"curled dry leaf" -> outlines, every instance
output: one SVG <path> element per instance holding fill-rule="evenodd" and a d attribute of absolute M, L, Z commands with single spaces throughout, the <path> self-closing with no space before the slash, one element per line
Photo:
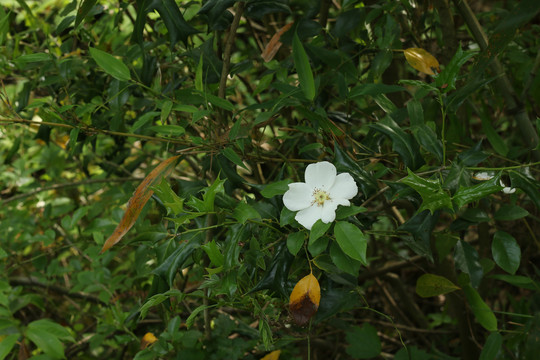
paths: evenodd
<path fill-rule="evenodd" d="M 158 340 L 153 333 L 149 332 L 145 334 L 141 340 L 140 348 L 141 350 L 146 348 L 154 343 Z"/>
<path fill-rule="evenodd" d="M 320 300 L 320 286 L 316 278 L 310 272 L 310 274 L 301 279 L 295 286 L 290 296 L 289 309 L 294 320 L 299 326 L 303 326 L 307 324 L 311 318 L 317 311 Z"/>
<path fill-rule="evenodd" d="M 137 188 L 135 192 L 129 201 L 123 217 L 118 225 L 111 235 L 104 244 L 100 252 L 103 253 L 122 239 L 122 238 L 135 223 L 143 208 L 154 192 L 150 188 L 159 182 L 162 178 L 167 176 L 172 172 L 177 161 L 180 155 L 177 155 L 166 160 L 161 163 L 149 173 Z"/>
<path fill-rule="evenodd" d="M 261 360 L 278 360 L 280 356 L 281 352 L 281 350 L 275 350 L 264 356 Z"/>
<path fill-rule="evenodd" d="M 293 24 L 292 21 L 281 28 L 281 29 L 276 32 L 266 46 L 263 52 L 262 52 L 261 56 L 265 62 L 272 60 L 275 55 L 282 45 L 280 41 L 281 36 L 288 30 L 290 29 Z"/>
<path fill-rule="evenodd" d="M 419 71 L 429 75 L 435 75 L 434 71 L 440 72 L 439 63 L 437 59 L 431 54 L 427 51 L 421 48 L 409 48 L 404 50 L 404 54 L 407 61 L 412 67 Z"/>

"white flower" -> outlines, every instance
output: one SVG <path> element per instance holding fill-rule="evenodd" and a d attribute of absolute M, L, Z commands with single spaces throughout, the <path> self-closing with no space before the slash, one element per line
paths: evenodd
<path fill-rule="evenodd" d="M 329 223 L 335 220 L 337 205 L 350 206 L 349 200 L 355 196 L 358 192 L 358 188 L 352 176 L 348 173 L 342 173 L 338 175 L 335 166 L 328 162 L 324 161 L 317 163 L 308 165 L 305 172 L 305 183 L 301 182 L 293 183 L 289 184 L 289 190 L 284 194 L 283 199 L 284 204 L 290 211 L 298 211 L 295 218 L 299 223 L 309 230 L 317 220 L 321 219 L 325 223 Z"/>

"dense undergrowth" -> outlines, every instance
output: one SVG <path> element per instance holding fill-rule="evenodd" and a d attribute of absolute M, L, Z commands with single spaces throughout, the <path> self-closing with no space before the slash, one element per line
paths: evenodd
<path fill-rule="evenodd" d="M 0 197 L 0 359 L 278 359 L 534 359 L 540 348 L 540 200 L 538 131 L 540 107 L 540 29 L 538 1 L 494 1 L 210 0 L 206 1 L 128 0 L 8 0 L 0 2 Z M 325 161 L 353 177 L 359 192 L 343 198 L 334 221 L 318 221 L 308 230 L 295 220 L 297 208 L 283 205 L 283 196 L 293 182 L 304 182 L 307 165 Z M 289 301 L 294 285 L 311 273 L 320 285 L 320 304 L 313 289 L 299 303 L 318 310 L 301 327 Z M 314 189 L 322 205 L 329 195 Z"/>

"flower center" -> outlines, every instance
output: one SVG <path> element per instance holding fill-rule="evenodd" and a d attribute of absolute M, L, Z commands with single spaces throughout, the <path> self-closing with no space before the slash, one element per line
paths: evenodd
<path fill-rule="evenodd" d="M 326 191 L 319 189 L 315 188 L 317 189 L 314 189 L 313 196 L 314 200 L 313 203 L 317 203 L 318 206 L 322 206 L 323 205 L 325 201 L 330 200 L 330 195 Z"/>

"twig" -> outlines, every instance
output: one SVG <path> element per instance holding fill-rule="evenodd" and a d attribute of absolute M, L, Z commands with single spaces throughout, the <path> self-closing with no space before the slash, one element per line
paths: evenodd
<path fill-rule="evenodd" d="M 233 46 L 236 35 L 236 31 L 239 25 L 240 19 L 242 15 L 244 8 L 245 3 L 241 1 L 237 3 L 236 12 L 232 23 L 229 32 L 226 42 L 225 47 L 223 58 L 223 63 L 218 94 L 219 98 L 225 98 L 226 92 L 226 84 L 229 71 L 230 64 L 230 60 Z"/>
<path fill-rule="evenodd" d="M 83 185 L 94 184 L 98 183 L 119 182 L 137 181 L 141 181 L 145 178 L 137 177 L 124 178 L 98 179 L 92 179 L 76 182 L 56 184 L 50 186 L 40 187 L 31 191 L 30 192 L 13 196 L 2 201 L 1 204 L 6 204 L 10 202 L 33 196 L 43 191 L 56 190 Z"/>
<path fill-rule="evenodd" d="M 13 286 L 17 286 L 38 287 L 46 289 L 72 298 L 76 298 L 85 300 L 93 303 L 100 304 L 107 304 L 97 297 L 97 296 L 81 292 L 71 292 L 69 289 L 56 285 L 45 284 L 35 277 L 31 276 L 27 277 L 19 276 L 9 278 L 9 284 Z"/>

